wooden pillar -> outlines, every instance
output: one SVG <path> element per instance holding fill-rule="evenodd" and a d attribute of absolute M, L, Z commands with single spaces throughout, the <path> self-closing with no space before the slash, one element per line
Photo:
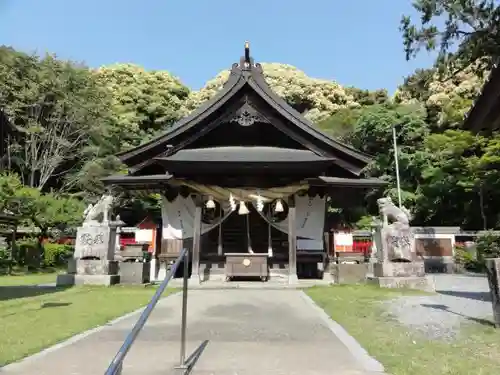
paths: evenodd
<path fill-rule="evenodd" d="M 296 215 L 295 198 L 293 195 L 288 198 L 288 233 L 289 255 L 289 283 L 294 284 L 298 282 L 297 271 L 297 260 L 296 249 L 297 245 L 296 226 Z"/>
<path fill-rule="evenodd" d="M 190 280 L 195 283 L 199 283 L 200 281 L 199 273 L 200 251 L 201 240 L 202 206 L 203 203 L 201 199 L 196 199 L 195 201 L 196 205 L 194 219 L 194 223 L 192 257 L 192 270 Z"/>

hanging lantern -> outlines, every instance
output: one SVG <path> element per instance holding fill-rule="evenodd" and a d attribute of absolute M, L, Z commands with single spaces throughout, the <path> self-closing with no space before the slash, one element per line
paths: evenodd
<path fill-rule="evenodd" d="M 215 209 L 216 206 L 212 196 L 211 195 L 206 203 L 206 208 L 209 209 Z"/>
<path fill-rule="evenodd" d="M 237 206 L 234 198 L 232 194 L 230 193 L 229 199 L 229 203 L 231 208 L 231 211 L 235 211 L 236 210 L 236 206 Z"/>
<path fill-rule="evenodd" d="M 283 212 L 284 210 L 283 204 L 281 200 L 282 199 L 278 199 L 275 206 L 274 211 L 278 213 L 279 212 Z"/>
<path fill-rule="evenodd" d="M 258 212 L 262 212 L 264 207 L 264 203 L 262 197 L 259 195 L 257 198 L 257 202 L 256 207 L 258 211 Z"/>
<path fill-rule="evenodd" d="M 247 208 L 245 203 L 244 201 L 240 201 L 239 205 L 239 209 L 238 214 L 241 215 L 247 215 L 249 212 L 248 208 Z"/>

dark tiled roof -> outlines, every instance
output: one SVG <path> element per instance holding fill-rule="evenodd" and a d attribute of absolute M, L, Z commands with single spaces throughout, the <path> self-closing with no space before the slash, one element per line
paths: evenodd
<path fill-rule="evenodd" d="M 193 129 L 204 121 L 204 127 L 207 122 L 214 121 L 227 103 L 239 92 L 244 88 L 252 91 L 265 102 L 282 118 L 292 125 L 296 127 L 299 132 L 306 135 L 308 139 L 304 145 L 309 148 L 322 149 L 320 153 L 335 154 L 338 158 L 339 165 L 343 163 L 351 168 L 354 173 L 359 174 L 365 165 L 371 161 L 370 156 L 336 140 L 316 129 L 313 124 L 272 91 L 264 78 L 262 67 L 250 58 L 232 66 L 231 73 L 228 80 L 217 94 L 189 115 L 173 125 L 169 132 L 149 142 L 118 155 L 125 164 L 132 166 L 150 162 L 150 159 L 164 154 L 170 144 L 178 148 L 180 134 L 199 133 L 207 128 Z M 344 159 L 350 161 L 344 163 Z M 245 50 L 246 55 L 250 52 Z"/>
<path fill-rule="evenodd" d="M 157 175 L 140 176 L 120 175 L 114 175 L 100 179 L 106 185 L 114 185 L 126 187 L 141 187 L 160 188 L 165 187 L 165 185 L 173 176 L 170 174 L 161 174 Z"/>
<path fill-rule="evenodd" d="M 158 160 L 200 162 L 269 162 L 301 162 L 334 161 L 334 159 L 325 158 L 320 156 L 309 150 L 302 150 L 282 148 L 258 146 L 253 147 L 233 146 L 228 147 L 189 149 L 183 149 L 172 155 L 167 157 L 159 157 Z"/>
<path fill-rule="evenodd" d="M 498 129 L 500 126 L 500 65 L 498 62 L 491 72 L 487 82 L 483 86 L 480 96 L 476 100 L 472 108 L 466 116 L 462 127 L 467 130 L 478 132 L 485 130 L 489 131 Z"/>
<path fill-rule="evenodd" d="M 321 186 L 328 186 L 351 187 L 369 188 L 382 187 L 388 185 L 388 182 L 383 180 L 374 178 L 364 179 L 347 178 L 324 176 L 319 176 L 318 178 L 312 179 L 308 179 L 308 183 L 312 185 Z"/>

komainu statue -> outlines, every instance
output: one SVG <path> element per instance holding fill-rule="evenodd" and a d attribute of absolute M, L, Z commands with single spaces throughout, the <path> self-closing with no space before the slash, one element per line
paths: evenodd
<path fill-rule="evenodd" d="M 103 195 L 98 202 L 94 205 L 90 204 L 84 212 L 84 219 L 83 226 L 94 225 L 105 224 L 109 222 L 111 218 L 111 208 L 114 198 L 110 195 Z"/>
<path fill-rule="evenodd" d="M 384 246 L 387 251 L 387 260 L 408 262 L 413 261 L 415 257 L 414 240 L 410 225 L 410 221 L 412 217 L 410 212 L 405 207 L 397 207 L 392 201 L 390 197 L 377 199 L 379 211 L 383 219 L 382 231 Z"/>

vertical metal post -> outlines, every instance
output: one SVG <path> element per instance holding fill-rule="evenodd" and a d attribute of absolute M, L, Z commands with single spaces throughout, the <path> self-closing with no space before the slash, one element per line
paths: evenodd
<path fill-rule="evenodd" d="M 188 288 L 188 271 L 189 255 L 189 251 L 187 251 L 184 259 L 183 276 L 182 314 L 181 329 L 181 337 L 180 358 L 180 362 L 179 367 L 185 367 L 186 351 L 186 340 L 187 318 L 187 310 Z"/>
<path fill-rule="evenodd" d="M 402 207 L 402 200 L 400 183 L 399 168 L 398 154 L 397 143 L 396 131 L 395 124 L 392 128 L 393 138 L 394 155 L 395 161 L 396 177 L 397 187 L 398 199 L 399 207 Z"/>
<path fill-rule="evenodd" d="M 120 362 L 120 364 L 118 366 L 114 375 L 122 375 L 123 363 L 124 362 Z"/>

